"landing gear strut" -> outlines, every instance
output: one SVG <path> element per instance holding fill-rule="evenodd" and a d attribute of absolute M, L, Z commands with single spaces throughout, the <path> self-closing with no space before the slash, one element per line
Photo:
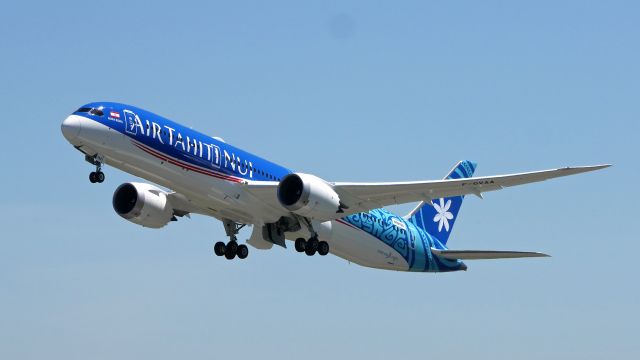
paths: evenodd
<path fill-rule="evenodd" d="M 218 256 L 223 256 L 227 259 L 231 260 L 237 256 L 240 259 L 245 259 L 248 255 L 249 250 L 246 245 L 237 243 L 237 233 L 247 224 L 239 224 L 230 220 L 223 220 L 223 222 L 227 236 L 231 239 L 229 241 L 226 245 L 224 242 L 217 242 L 214 246 L 214 253 Z"/>
<path fill-rule="evenodd" d="M 96 166 L 96 171 L 89 173 L 89 179 L 91 183 L 102 183 L 105 179 L 105 174 L 101 171 L 104 161 L 104 157 L 99 154 L 92 156 L 85 156 L 85 160 L 90 163 Z"/>

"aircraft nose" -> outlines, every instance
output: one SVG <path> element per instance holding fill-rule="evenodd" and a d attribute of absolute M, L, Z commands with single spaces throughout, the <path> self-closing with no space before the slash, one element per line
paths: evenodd
<path fill-rule="evenodd" d="M 69 142 L 73 144 L 77 139 L 81 129 L 81 122 L 79 116 L 71 115 L 66 118 L 63 122 L 61 126 L 61 130 L 63 135 Z"/>

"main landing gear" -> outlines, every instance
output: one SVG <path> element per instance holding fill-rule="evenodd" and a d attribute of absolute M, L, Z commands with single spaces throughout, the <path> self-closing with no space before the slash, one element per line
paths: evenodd
<path fill-rule="evenodd" d="M 297 252 L 305 252 L 307 256 L 312 256 L 317 253 L 322 256 L 328 255 L 330 249 L 329 244 L 325 241 L 319 241 L 317 237 L 314 236 L 308 240 L 301 238 L 296 239 L 295 244 L 295 248 Z"/>
<path fill-rule="evenodd" d="M 224 220 L 223 222 L 227 236 L 231 239 L 229 241 L 226 245 L 224 242 L 217 242 L 214 246 L 214 253 L 218 256 L 223 256 L 227 259 L 230 260 L 236 257 L 236 256 L 240 259 L 245 259 L 248 255 L 249 250 L 246 245 L 237 243 L 237 235 L 240 229 L 241 229 L 247 224 L 239 224 L 230 220 Z"/>
<path fill-rule="evenodd" d="M 214 253 L 218 256 L 223 256 L 227 259 L 231 260 L 237 256 L 240 259 L 245 259 L 248 255 L 248 248 L 246 245 L 242 244 L 239 245 L 235 240 L 231 240 L 225 246 L 225 242 L 217 242 L 214 246 Z"/>
<path fill-rule="evenodd" d="M 97 154 L 93 156 L 85 156 L 86 161 L 96 166 L 96 171 L 89 173 L 89 179 L 91 183 L 100 183 L 104 182 L 105 178 L 104 174 L 101 170 L 104 160 L 103 156 Z"/>
<path fill-rule="evenodd" d="M 317 253 L 323 256 L 327 255 L 330 250 L 329 244 L 325 241 L 319 241 L 318 236 L 311 222 L 308 218 L 299 216 L 298 218 L 301 224 L 305 225 L 308 229 L 311 235 L 310 239 L 306 240 L 303 238 L 299 238 L 295 240 L 295 248 L 297 252 L 305 252 L 307 256 L 312 256 Z"/>

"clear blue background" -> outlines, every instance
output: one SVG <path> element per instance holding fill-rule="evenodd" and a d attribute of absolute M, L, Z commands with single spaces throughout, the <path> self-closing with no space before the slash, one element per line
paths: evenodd
<path fill-rule="evenodd" d="M 268 1 L 197 4 L 186 1 L 26 2 L 5 3 L 0 14 L 0 101 L 2 111 L 0 281 L 0 359 L 66 359 L 359 358 L 424 358 L 567 359 L 638 358 L 639 346 L 637 203 L 639 199 L 638 143 L 640 106 L 640 8 L 637 1 L 459 1 L 439 2 Z M 225 238 L 220 222 L 196 216 L 159 230 L 142 229 L 119 218 L 111 209 L 111 194 L 118 184 L 135 178 L 108 167 L 106 183 L 93 186 L 86 177 L 92 167 L 60 136 L 60 121 L 83 103 L 102 100 L 127 102 L 161 114 L 295 169 L 336 181 L 418 180 L 440 178 L 461 158 L 479 162 L 478 175 L 613 162 L 612 169 L 488 194 L 485 199 L 467 198 L 449 244 L 452 248 L 533 250 L 551 253 L 553 258 L 469 262 L 469 271 L 449 274 L 396 273 L 363 268 L 333 256 L 307 258 L 290 249 L 253 250 L 246 261 L 227 261 L 212 255 L 212 243 Z M 409 205 L 395 208 L 404 214 Z"/>

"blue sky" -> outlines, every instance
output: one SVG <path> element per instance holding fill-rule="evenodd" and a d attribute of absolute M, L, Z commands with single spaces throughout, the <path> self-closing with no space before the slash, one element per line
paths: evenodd
<path fill-rule="evenodd" d="M 96 3 L 59 1 L 7 3 L 0 14 L 0 100 L 3 112 L 2 193 L 0 253 L 0 359 L 224 358 L 428 358 L 571 359 L 634 358 L 640 354 L 637 339 L 639 329 L 636 219 L 640 177 L 637 165 L 640 80 L 640 5 L 631 1 L 441 2 L 419 1 L 376 3 L 366 1 L 278 2 L 146 2 L 116 1 Z M 553 258 L 470 262 L 468 272 L 436 275 L 388 272 L 363 268 L 332 256 L 307 258 L 292 250 L 252 251 L 248 260 L 230 262 L 212 255 L 213 242 L 225 239 L 221 223 L 197 216 L 159 231 L 140 228 L 119 218 L 110 207 L 113 189 L 134 177 L 107 167 L 105 184 L 92 185 L 86 177 L 91 168 L 62 137 L 58 127 L 65 116 L 84 103 L 101 100 L 118 101 L 146 108 L 292 168 L 335 181 L 379 181 L 441 178 L 458 159 L 478 161 L 478 176 L 572 165 L 613 163 L 615 167 L 599 172 L 501 191 L 466 200 L 449 243 L 451 248 L 532 250 L 550 253 Z M 409 205 L 393 208 L 405 213 Z"/>

